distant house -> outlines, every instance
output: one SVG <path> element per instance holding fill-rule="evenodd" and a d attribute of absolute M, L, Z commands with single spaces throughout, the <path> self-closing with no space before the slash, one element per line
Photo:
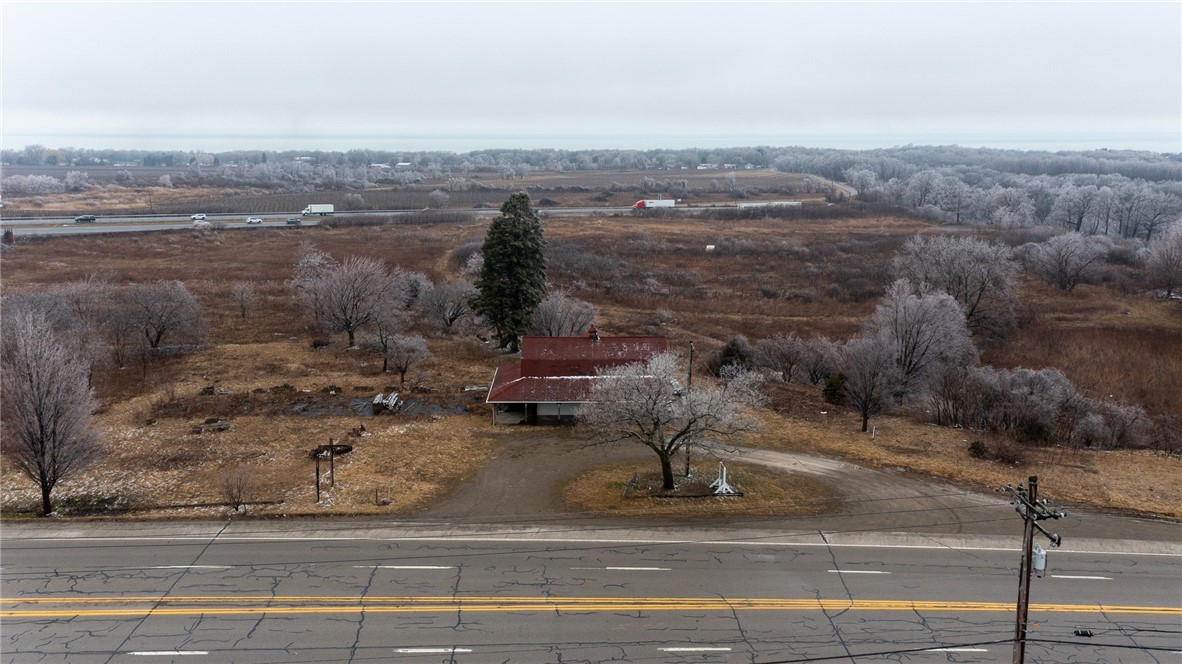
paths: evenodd
<path fill-rule="evenodd" d="M 588 403 L 594 384 L 604 378 L 597 370 L 642 362 L 668 349 L 667 338 L 654 336 L 636 337 L 600 337 L 592 326 L 586 336 L 572 337 L 525 336 L 521 342 L 521 362 L 503 365 L 496 370 L 486 400 L 492 407 L 494 423 L 536 423 L 540 421 L 572 421 L 581 404 Z"/>
<path fill-rule="evenodd" d="M 410 162 L 399 162 L 395 164 L 394 168 L 396 172 L 402 172 L 409 171 L 413 170 L 413 164 Z"/>

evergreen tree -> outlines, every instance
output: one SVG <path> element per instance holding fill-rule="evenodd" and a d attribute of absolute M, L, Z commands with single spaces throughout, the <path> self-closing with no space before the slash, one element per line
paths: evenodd
<path fill-rule="evenodd" d="M 527 193 L 515 193 L 502 206 L 500 215 L 492 221 L 482 249 L 483 266 L 476 282 L 477 293 L 472 302 L 472 309 L 493 327 L 500 348 L 509 348 L 510 352 L 517 352 L 520 337 L 528 328 L 532 314 L 546 294 L 546 283 L 543 233 L 541 224 Z"/>

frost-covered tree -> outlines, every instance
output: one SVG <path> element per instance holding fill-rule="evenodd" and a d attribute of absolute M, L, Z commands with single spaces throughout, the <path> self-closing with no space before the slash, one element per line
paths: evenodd
<path fill-rule="evenodd" d="M 393 302 L 403 303 L 405 299 L 405 284 L 382 261 L 368 257 L 350 256 L 338 267 L 307 281 L 301 292 L 301 300 L 308 311 L 328 330 L 346 333 L 349 347 L 355 346 L 357 331 L 371 322 L 386 303 Z"/>
<path fill-rule="evenodd" d="M 771 370 L 785 383 L 790 383 L 801 370 L 805 362 L 806 344 L 796 335 L 792 333 L 780 333 L 769 338 L 758 341 L 756 345 L 756 362 L 759 367 Z"/>
<path fill-rule="evenodd" d="M 444 330 L 451 330 L 464 325 L 473 315 L 470 303 L 471 299 L 476 293 L 476 288 L 467 282 L 437 283 L 422 293 L 418 301 L 417 305 L 425 321 L 431 325 Z"/>
<path fill-rule="evenodd" d="M 970 330 L 977 334 L 999 336 L 1013 324 L 1012 295 L 1020 268 L 1009 248 L 1001 244 L 993 244 L 966 237 L 916 235 L 906 242 L 892 264 L 893 275 L 898 279 L 905 279 L 920 291 L 939 290 L 948 293 L 960 304 Z"/>
<path fill-rule="evenodd" d="M 1052 237 L 1043 243 L 1031 243 L 1019 248 L 1019 253 L 1031 271 L 1048 283 L 1065 292 L 1070 292 L 1082 281 L 1086 280 L 1104 261 L 1112 246 L 1112 241 L 1104 236 L 1087 236 L 1071 232 Z"/>
<path fill-rule="evenodd" d="M 898 371 L 896 393 L 901 396 L 910 396 L 919 393 L 948 366 L 971 366 L 977 363 L 977 352 L 972 342 L 963 313 L 955 299 L 943 292 L 932 292 L 921 295 L 915 294 L 910 284 L 903 280 L 898 280 L 890 286 L 868 323 L 866 331 L 869 336 L 880 337 L 894 352 L 896 367 Z"/>
<path fill-rule="evenodd" d="M 701 449 L 728 444 L 735 437 L 755 430 L 759 424 L 752 410 L 764 401 L 757 389 L 757 377 L 750 373 L 737 375 L 722 383 L 709 385 L 695 385 L 693 390 L 686 391 L 677 381 L 686 374 L 674 353 L 661 353 L 644 362 L 602 371 L 593 388 L 589 403 L 582 405 L 578 419 L 600 443 L 629 442 L 645 446 L 659 456 L 664 490 L 675 489 L 672 461 L 677 453 L 690 443 Z"/>
<path fill-rule="evenodd" d="M 598 310 L 594 305 L 558 292 L 552 292 L 541 301 L 533 314 L 529 331 L 532 335 L 547 336 L 578 336 L 586 333 L 598 314 Z"/>
<path fill-rule="evenodd" d="M 236 281 L 230 286 L 229 295 L 232 302 L 237 306 L 242 320 L 246 320 L 250 312 L 256 308 L 259 300 L 259 295 L 256 287 L 252 281 Z"/>
<path fill-rule="evenodd" d="M 127 293 L 124 300 L 128 315 L 142 333 L 149 348 L 159 348 L 164 341 L 175 339 L 182 343 L 199 343 L 205 336 L 206 322 L 203 308 L 182 282 L 162 280 L 154 283 L 132 285 Z"/>
<path fill-rule="evenodd" d="M 42 312 L 5 310 L 3 318 L 3 333 L 0 337 L 0 380 L 4 397 L 0 404 L 3 420 L 2 436 L 6 455 L 17 468 L 39 486 L 41 494 L 41 514 L 47 515 L 53 512 L 51 493 L 58 484 L 83 469 L 97 457 L 100 451 L 99 437 L 92 424 L 98 403 L 88 382 L 89 368 L 83 360 L 60 343 L 49 321 Z"/>
<path fill-rule="evenodd" d="M 401 384 L 405 382 L 405 377 L 410 368 L 417 364 L 434 356 L 429 351 L 426 341 L 419 335 L 395 335 L 390 341 L 389 345 L 384 354 L 385 361 L 391 369 L 398 372 Z"/>
<path fill-rule="evenodd" d="M 857 337 L 847 342 L 841 349 L 840 372 L 844 378 L 844 389 L 847 404 L 862 417 L 862 432 L 868 431 L 870 419 L 885 412 L 892 406 L 899 375 L 895 350 L 883 337 Z"/>
<path fill-rule="evenodd" d="M 1158 237 L 1149 246 L 1146 258 L 1146 271 L 1151 287 L 1164 292 L 1165 297 L 1169 298 L 1182 291 L 1182 221 L 1173 225 L 1165 234 Z"/>

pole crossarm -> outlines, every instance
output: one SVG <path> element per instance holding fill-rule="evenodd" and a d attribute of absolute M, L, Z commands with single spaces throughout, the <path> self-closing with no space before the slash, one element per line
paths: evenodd
<path fill-rule="evenodd" d="M 1019 575 L 1019 594 L 1016 612 L 1013 664 L 1024 664 L 1028 612 L 1035 529 L 1047 537 L 1052 547 L 1060 546 L 1062 539 L 1058 534 L 1049 532 L 1037 522 L 1041 520 L 1062 518 L 1067 515 L 1064 511 L 1050 508 L 1046 499 L 1038 500 L 1038 476 L 1030 476 L 1026 485 L 1019 483 L 1016 487 L 1007 485 L 998 490 L 1008 493 L 1016 511 L 1023 517 L 1024 526 L 1022 560 Z M 1040 548 L 1040 560 L 1044 568 L 1046 555 Z"/>

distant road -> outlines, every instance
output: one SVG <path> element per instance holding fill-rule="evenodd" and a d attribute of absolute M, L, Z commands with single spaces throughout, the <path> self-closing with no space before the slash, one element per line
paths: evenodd
<path fill-rule="evenodd" d="M 108 233 L 177 230 L 185 230 L 193 227 L 193 222 L 188 215 L 125 215 L 99 217 L 96 222 L 84 223 L 75 223 L 72 217 L 0 217 L 0 228 L 13 230 L 15 235 L 74 235 Z M 256 214 L 250 215 L 236 213 L 232 214 L 208 214 L 206 221 L 223 223 L 229 228 L 288 227 L 285 220 L 293 214 Z M 339 212 L 327 217 L 315 216 L 301 217 L 301 226 L 328 224 L 334 219 L 371 216 L 400 216 L 420 213 L 424 210 L 386 210 L 382 211 Z M 544 216 L 578 215 L 583 214 L 612 214 L 629 212 L 631 207 L 579 207 L 575 208 L 541 208 L 537 211 Z M 448 209 L 443 212 L 458 212 L 482 216 L 491 216 L 499 213 L 499 209 L 492 208 L 462 210 Z M 245 219 L 252 216 L 262 219 L 262 223 L 257 225 L 246 225 Z"/>

